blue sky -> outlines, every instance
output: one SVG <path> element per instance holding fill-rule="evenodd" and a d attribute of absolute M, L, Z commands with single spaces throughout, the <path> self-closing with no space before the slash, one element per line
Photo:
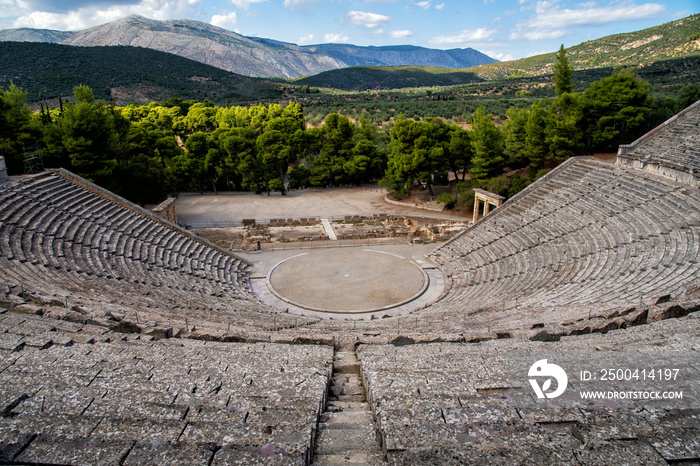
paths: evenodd
<path fill-rule="evenodd" d="M 207 22 L 249 36 L 257 36 L 305 45 L 329 42 L 376 46 L 406 44 L 443 49 L 472 47 L 499 60 L 507 60 L 556 51 L 562 43 L 566 47 L 611 34 L 633 31 L 657 25 L 700 12 L 700 0 L 670 0 L 651 2 L 640 0 L 602 0 L 585 2 L 560 0 L 213 0 L 0 0 L 0 28 L 27 27 L 67 30 L 78 30 L 115 20 L 130 14 L 137 14 L 159 20 L 188 18 Z"/>

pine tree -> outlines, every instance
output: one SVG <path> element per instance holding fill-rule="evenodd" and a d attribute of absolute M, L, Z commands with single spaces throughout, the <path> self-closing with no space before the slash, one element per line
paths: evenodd
<path fill-rule="evenodd" d="M 574 87 L 572 79 L 572 69 L 568 61 L 566 54 L 566 50 L 562 44 L 556 55 L 556 62 L 553 68 L 553 79 L 555 86 L 555 91 L 557 96 L 567 93 L 571 93 Z"/>
<path fill-rule="evenodd" d="M 527 109 L 518 109 L 511 107 L 506 113 L 508 118 L 503 127 L 505 139 L 505 148 L 504 153 L 507 157 L 510 168 L 518 168 L 527 164 L 526 143 L 527 134 L 526 129 L 529 113 Z"/>
<path fill-rule="evenodd" d="M 546 137 L 545 132 L 547 116 L 547 112 L 538 101 L 532 105 L 525 128 L 526 132 L 525 149 L 531 170 L 530 173 L 534 175 L 538 169 L 542 168 L 547 151 Z"/>
<path fill-rule="evenodd" d="M 481 182 L 491 177 L 502 174 L 503 164 L 503 135 L 493 122 L 491 114 L 486 114 L 483 107 L 479 107 L 474 118 L 473 125 L 473 131 L 471 141 L 474 152 L 470 174 L 473 180 Z"/>

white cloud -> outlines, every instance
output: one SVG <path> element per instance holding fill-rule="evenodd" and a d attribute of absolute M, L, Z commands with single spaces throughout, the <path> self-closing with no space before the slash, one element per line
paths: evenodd
<path fill-rule="evenodd" d="M 509 39 L 514 40 L 524 39 L 535 40 L 555 39 L 563 36 L 567 34 L 567 30 L 547 28 L 524 29 L 520 27 L 516 27 L 509 36 Z"/>
<path fill-rule="evenodd" d="M 391 21 L 391 17 L 374 13 L 357 11 L 350 11 L 346 17 L 347 20 L 355 25 L 364 26 L 368 28 L 376 28 L 388 23 Z"/>
<path fill-rule="evenodd" d="M 341 34 L 330 33 L 324 35 L 324 41 L 330 43 L 342 43 L 346 42 L 350 39 L 347 35 Z"/>
<path fill-rule="evenodd" d="M 237 18 L 236 12 L 230 12 L 223 15 L 213 15 L 210 22 L 213 25 L 224 28 L 228 29 L 232 29 L 236 26 Z"/>
<path fill-rule="evenodd" d="M 527 57 L 531 57 L 539 55 L 547 54 L 552 53 L 552 50 L 545 50 L 541 51 L 530 52 L 525 56 Z"/>
<path fill-rule="evenodd" d="M 237 8 L 246 10 L 249 9 L 251 4 L 266 2 L 268 0 L 231 0 L 231 3 Z"/>
<path fill-rule="evenodd" d="M 445 4 L 446 3 L 442 3 L 440 4 L 435 6 L 435 10 L 441 11 L 439 10 L 444 10 Z"/>
<path fill-rule="evenodd" d="M 435 44 L 458 44 L 470 42 L 487 39 L 497 32 L 496 29 L 479 28 L 474 30 L 464 30 L 459 34 L 451 36 L 440 36 L 430 39 L 429 42 Z"/>
<path fill-rule="evenodd" d="M 0 0 L 0 7 L 4 8 L 11 5 L 16 5 L 17 7 L 26 11 L 39 11 L 51 13 L 63 13 L 84 8 L 105 9 L 117 4 L 122 6 L 139 4 L 142 0 L 121 0 L 117 1 L 113 0 Z"/>
<path fill-rule="evenodd" d="M 389 36 L 393 38 L 399 39 L 409 37 L 413 35 L 413 32 L 409 30 L 394 30 L 389 32 Z"/>
<path fill-rule="evenodd" d="M 516 59 L 512 56 L 514 55 L 505 53 L 492 51 L 483 51 L 481 52 L 492 58 L 496 59 L 500 61 L 508 61 Z"/>
<path fill-rule="evenodd" d="M 429 0 L 426 0 L 418 2 L 413 2 L 413 0 L 410 4 L 411 6 L 425 10 L 427 10 L 431 7 L 431 3 L 433 3 Z"/>
<path fill-rule="evenodd" d="M 531 27 L 550 27 L 554 25 L 561 28 L 581 26 L 592 26 L 625 21 L 630 21 L 655 17 L 664 12 L 666 7 L 660 4 L 650 3 L 639 5 L 624 3 L 607 7 L 598 7 L 589 2 L 578 9 L 560 9 L 556 6 L 550 10 L 538 10 L 536 15 L 526 23 Z"/>
<path fill-rule="evenodd" d="M 314 37 L 314 35 L 312 34 L 308 34 L 308 35 L 301 37 L 297 41 L 299 45 L 304 45 L 309 44 L 313 41 Z"/>
<path fill-rule="evenodd" d="M 291 11 L 295 12 L 306 11 L 310 9 L 315 8 L 319 6 L 319 0 L 284 0 L 284 6 Z"/>
<path fill-rule="evenodd" d="M 548 1 L 542 0 L 531 6 L 523 7 L 523 11 L 534 9 L 535 14 L 527 20 L 518 23 L 510 35 L 510 40 L 526 39 L 535 40 L 559 38 L 567 33 L 566 28 L 577 27 L 585 27 L 652 18 L 656 17 L 666 11 L 666 6 L 655 3 L 647 3 L 640 5 L 625 1 L 609 6 L 598 6 L 597 2 L 580 3 L 577 9 L 560 8 L 557 0 Z"/>
<path fill-rule="evenodd" d="M 27 27 L 43 29 L 68 30 L 75 31 L 110 22 L 134 14 L 158 20 L 165 20 L 173 18 L 192 18 L 197 16 L 199 9 L 194 6 L 198 1 L 186 0 L 143 0 L 136 4 L 124 4 L 101 7 L 99 5 L 87 6 L 63 13 L 56 13 L 44 11 L 36 11 L 28 12 L 24 10 L 26 14 L 17 18 L 10 27 Z"/>

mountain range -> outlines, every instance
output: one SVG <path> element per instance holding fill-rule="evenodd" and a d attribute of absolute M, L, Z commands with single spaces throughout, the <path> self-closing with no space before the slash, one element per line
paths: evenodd
<path fill-rule="evenodd" d="M 170 53 L 194 60 L 245 76 L 295 78 L 353 66 L 427 66 L 451 68 L 466 68 L 498 61 L 472 48 L 441 50 L 406 45 L 402 46 L 366 47 L 344 44 L 325 44 L 304 46 L 262 38 L 248 37 L 207 23 L 191 20 L 177 20 L 159 21 L 133 15 L 112 22 L 80 31 L 70 32 L 25 28 L 0 30 L 0 41 L 31 42 L 45 42 L 79 46 L 108 46 L 121 45 L 143 47 Z"/>

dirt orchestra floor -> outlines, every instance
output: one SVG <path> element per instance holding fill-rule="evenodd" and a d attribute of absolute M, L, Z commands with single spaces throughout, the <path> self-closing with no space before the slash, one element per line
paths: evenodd
<path fill-rule="evenodd" d="M 463 220 L 463 217 L 406 206 L 395 206 L 384 201 L 386 190 L 374 184 L 357 187 L 325 188 L 314 188 L 290 191 L 284 197 L 279 193 L 257 195 L 249 192 L 225 192 L 217 194 L 207 193 L 203 195 L 195 193 L 182 193 L 175 204 L 178 221 L 183 224 L 197 226 L 238 224 L 244 219 L 253 218 L 259 221 L 280 218 L 336 218 L 348 215 L 369 215 L 379 213 L 422 216 L 440 219 Z"/>
<path fill-rule="evenodd" d="M 382 308 L 411 299 L 423 290 L 427 282 L 425 275 L 419 267 L 402 256 L 379 249 L 364 247 L 307 250 L 278 263 L 270 273 L 268 285 L 275 292 L 292 302 L 314 309 L 321 309 L 359 311 Z"/>
<path fill-rule="evenodd" d="M 439 245 L 435 244 L 376 244 L 345 247 L 301 248 L 245 253 L 239 254 L 252 263 L 250 278 L 253 291 L 258 297 L 272 306 L 299 314 L 332 317 L 370 319 L 372 312 L 378 316 L 386 314 L 393 315 L 410 312 L 435 300 L 444 289 L 444 277 L 426 255 Z"/>

